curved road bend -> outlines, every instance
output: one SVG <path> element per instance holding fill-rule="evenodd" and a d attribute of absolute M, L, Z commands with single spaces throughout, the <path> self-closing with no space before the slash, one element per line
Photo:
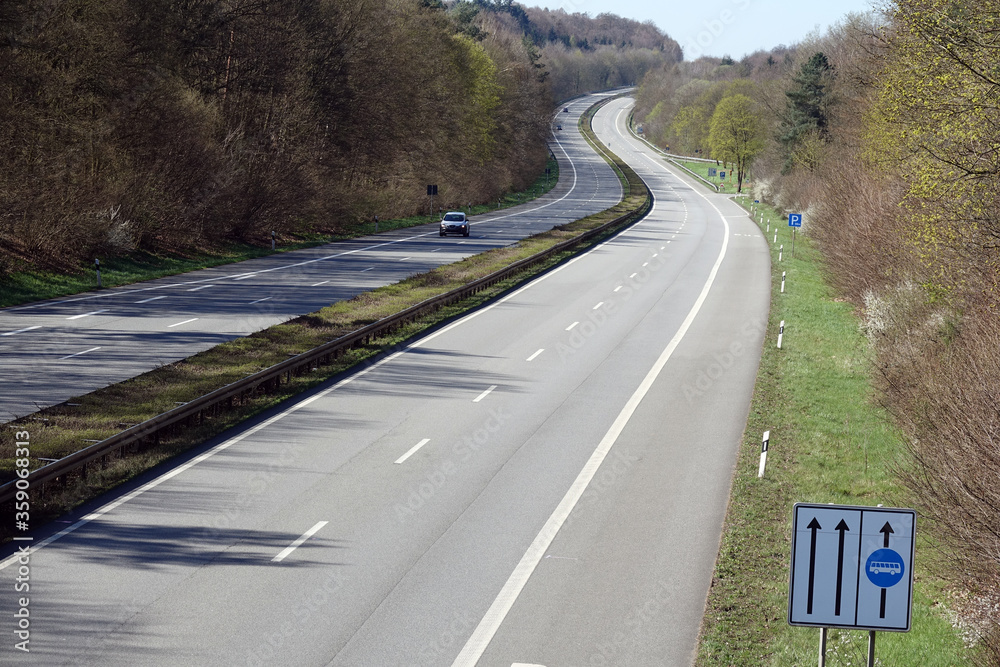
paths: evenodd
<path fill-rule="evenodd" d="M 647 179 L 657 198 L 653 213 L 634 227 L 490 305 L 428 335 L 396 354 L 215 441 L 183 463 L 103 500 L 104 505 L 69 519 L 64 534 L 31 555 L 31 656 L 0 646 L 4 663 L 127 665 L 497 665 L 690 665 L 716 554 L 735 456 L 746 420 L 769 303 L 769 254 L 766 242 L 751 221 L 727 198 L 701 193 L 622 133 L 627 101 L 615 101 L 596 116 L 598 132 Z M 13 590 L 18 564 L 12 557 L 0 563 L 0 586 Z M 0 598 L 0 623 L 14 623 L 14 594 Z"/>
<path fill-rule="evenodd" d="M 621 200 L 621 185 L 612 170 L 591 148 L 576 128 L 580 114 L 607 95 L 597 94 L 573 102 L 554 116 L 553 125 L 562 124 L 563 130 L 554 132 L 550 147 L 560 166 L 560 183 L 548 194 L 524 205 L 474 217 L 471 238 L 440 238 L 433 224 L 266 257 L 117 288 L 0 310 L 0 372 L 5 384 L 0 396 L 0 422 L 4 422 L 189 356 L 213 346 L 318 309 L 329 304 L 492 248 L 513 244 L 520 239 L 610 207 Z"/>

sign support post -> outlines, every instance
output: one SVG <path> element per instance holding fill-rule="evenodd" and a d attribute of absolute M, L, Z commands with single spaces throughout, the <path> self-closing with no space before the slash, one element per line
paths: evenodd
<path fill-rule="evenodd" d="M 803 217 L 802 214 L 796 213 L 792 213 L 788 215 L 788 223 L 792 230 L 792 256 L 794 259 L 795 229 L 802 226 L 802 221 Z"/>

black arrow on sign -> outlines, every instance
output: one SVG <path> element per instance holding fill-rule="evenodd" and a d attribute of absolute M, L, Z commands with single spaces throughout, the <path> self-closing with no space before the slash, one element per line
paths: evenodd
<path fill-rule="evenodd" d="M 894 532 L 889 522 L 887 521 L 879 532 L 883 533 L 884 537 L 883 542 L 883 548 L 889 548 L 890 535 Z M 880 604 L 880 618 L 884 620 L 886 611 L 886 595 L 887 591 L 885 587 L 881 589 Z"/>
<path fill-rule="evenodd" d="M 888 520 L 884 525 L 879 532 L 884 534 L 884 540 L 883 547 L 888 549 L 889 545 L 889 535 L 894 532 Z"/>
<path fill-rule="evenodd" d="M 845 533 L 849 528 L 845 521 L 842 519 L 835 528 L 840 533 L 839 538 L 839 548 L 836 589 L 835 608 L 835 615 L 839 616 L 841 613 L 842 587 L 845 545 Z"/>
<path fill-rule="evenodd" d="M 816 551 L 817 532 L 821 527 L 815 516 L 806 527 L 811 530 L 810 558 L 807 603 L 807 614 L 812 614 L 814 591 Z"/>

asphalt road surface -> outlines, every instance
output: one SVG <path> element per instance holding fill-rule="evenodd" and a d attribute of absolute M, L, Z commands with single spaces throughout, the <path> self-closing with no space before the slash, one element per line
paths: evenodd
<path fill-rule="evenodd" d="M 723 196 L 704 193 L 675 173 L 622 131 L 628 99 L 605 106 L 594 123 L 600 135 L 647 180 L 657 199 L 651 215 L 628 230 L 484 308 L 418 339 L 407 347 L 217 439 L 186 459 L 160 469 L 45 532 L 36 532 L 27 565 L 9 557 L 0 564 L 0 662 L 7 664 L 175 665 L 513 666 L 690 665 L 716 556 L 735 457 L 746 421 L 769 304 L 769 254 L 766 240 L 737 206 Z M 30 655 L 15 649 L 17 613 L 30 610 Z M 22 566 L 30 577 L 30 592 L 13 594 Z"/>
<path fill-rule="evenodd" d="M 591 149 L 577 129 L 580 114 L 605 95 L 597 94 L 578 99 L 556 114 L 552 125 L 562 124 L 563 130 L 555 131 L 549 147 L 559 162 L 559 184 L 545 196 L 521 206 L 473 217 L 470 238 L 440 237 L 436 223 L 223 266 L 107 290 L 0 310 L 0 424 L 192 355 L 228 340 L 246 335 L 361 293 L 495 247 L 510 245 L 523 238 L 611 207 L 621 199 L 621 186 L 611 167 Z"/>

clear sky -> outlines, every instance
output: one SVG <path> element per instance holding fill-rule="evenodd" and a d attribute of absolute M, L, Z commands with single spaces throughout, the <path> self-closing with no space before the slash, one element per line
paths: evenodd
<path fill-rule="evenodd" d="M 870 11 L 877 0 L 723 0 L 519 0 L 522 5 L 544 7 L 588 14 L 593 17 L 606 12 L 641 21 L 652 20 L 661 30 L 680 43 L 687 61 L 703 55 L 719 56 L 728 55 L 736 59 L 758 50 L 768 50 L 781 44 L 790 45 L 801 40 L 817 27 L 822 32 L 851 12 Z"/>

